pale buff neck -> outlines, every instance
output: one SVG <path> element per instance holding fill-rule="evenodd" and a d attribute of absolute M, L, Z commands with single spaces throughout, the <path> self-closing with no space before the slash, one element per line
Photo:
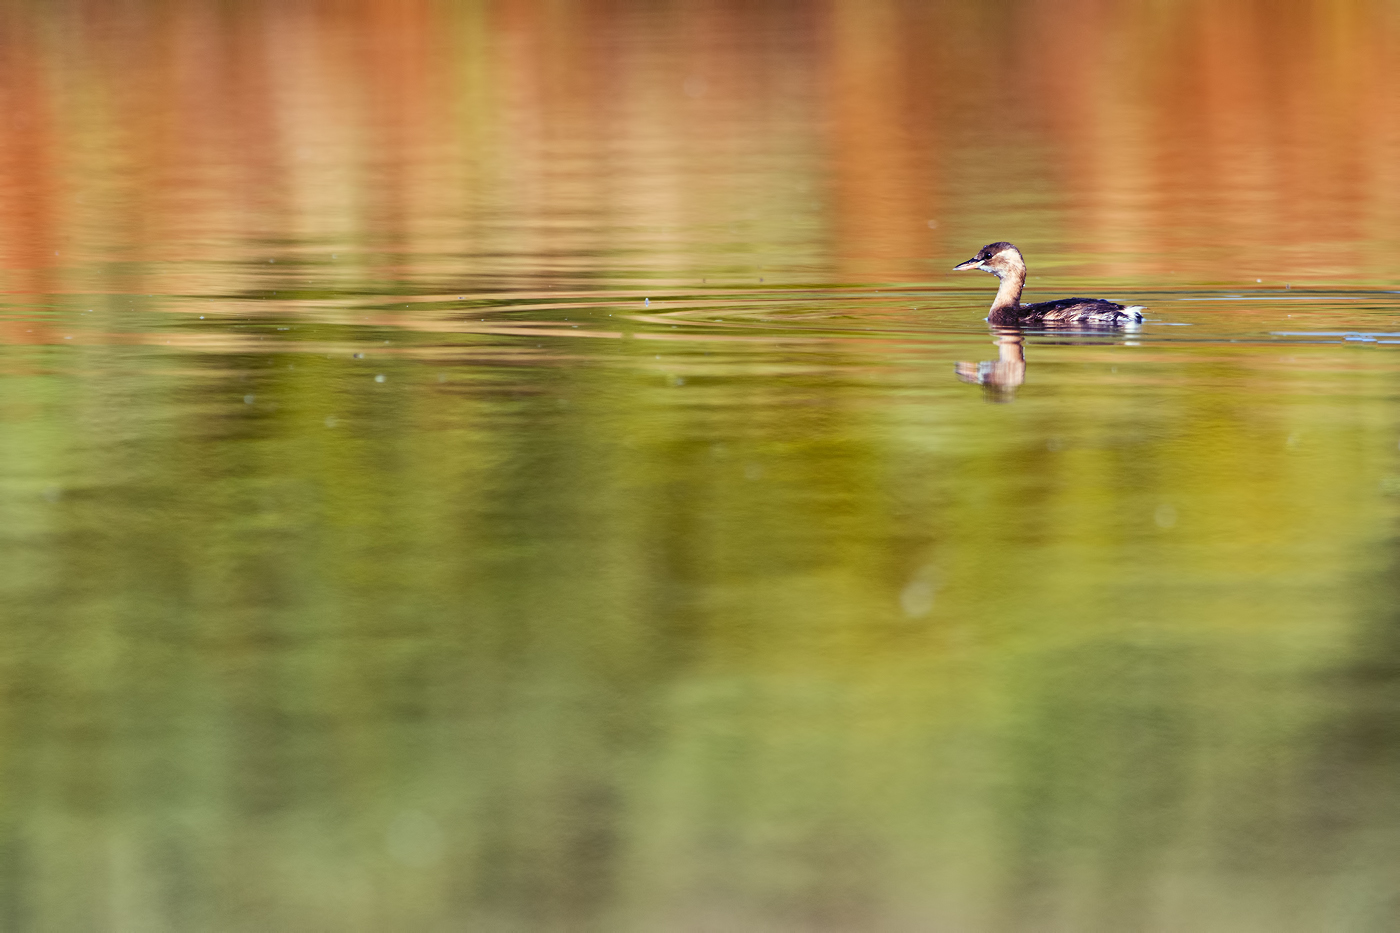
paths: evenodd
<path fill-rule="evenodd" d="M 1018 308 L 1026 276 L 1026 271 L 1024 266 L 1010 268 L 1004 275 L 999 275 L 1000 282 L 998 291 L 991 308 L 993 313 L 1003 310 Z"/>

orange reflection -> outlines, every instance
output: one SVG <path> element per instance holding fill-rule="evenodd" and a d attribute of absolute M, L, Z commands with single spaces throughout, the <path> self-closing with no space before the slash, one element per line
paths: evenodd
<path fill-rule="evenodd" d="M 681 281 L 942 280 L 941 265 L 971 243 L 1010 238 L 1050 257 L 1049 274 L 1092 274 L 1163 282 L 1394 281 L 1388 258 L 1400 219 L 1400 79 L 1389 65 L 1400 39 L 1400 23 L 1379 0 L 1139 4 L 1036 0 L 993 11 L 968 1 L 921 7 L 885 0 L 808 5 L 740 4 L 675 7 L 510 0 L 460 7 L 418 2 L 105 4 L 92 1 L 60 5 L 6 4 L 0 19 L 0 262 L 9 294 L 81 291 L 227 294 L 266 286 L 273 254 L 356 264 L 277 272 L 279 282 L 331 285 L 365 275 L 416 282 L 591 280 L 639 275 Z"/>

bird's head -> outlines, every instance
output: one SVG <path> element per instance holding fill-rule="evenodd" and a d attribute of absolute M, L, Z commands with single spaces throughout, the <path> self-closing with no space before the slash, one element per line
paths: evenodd
<path fill-rule="evenodd" d="M 1017 273 L 1024 275 L 1026 266 L 1020 251 L 1012 244 L 1005 242 L 996 242 L 983 247 L 974 257 L 954 267 L 953 271 L 962 271 L 976 269 L 988 272 L 1001 278 Z"/>

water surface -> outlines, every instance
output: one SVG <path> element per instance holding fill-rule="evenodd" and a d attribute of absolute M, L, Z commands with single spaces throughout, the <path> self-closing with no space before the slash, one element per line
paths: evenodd
<path fill-rule="evenodd" d="M 983 5 L 299 5 L 5 5 L 0 49 L 0 740 L 0 927 L 9 930 L 1391 930 L 1400 917 L 1400 617 L 1400 279 L 1392 269 L 1400 116 L 1388 59 L 1400 26 L 1381 4 L 1010 5 L 1015 47 L 1077 49 L 1059 68 L 1027 55 L 1002 68 Z M 1031 263 L 1030 301 L 1086 292 L 1149 307 L 1136 331 L 1024 334 L 1021 384 L 977 387 L 954 372 L 1004 352 L 984 321 L 993 281 L 944 271 L 991 240 L 1014 239 Z"/>

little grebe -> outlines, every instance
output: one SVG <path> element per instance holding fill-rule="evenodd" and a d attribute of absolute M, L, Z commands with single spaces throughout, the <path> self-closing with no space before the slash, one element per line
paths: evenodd
<path fill-rule="evenodd" d="M 980 269 L 1000 278 L 1000 286 L 987 320 L 994 325 L 1011 326 L 1026 325 L 1030 326 L 1043 325 L 1055 326 L 1072 325 L 1106 327 L 1137 324 L 1143 320 L 1142 306 L 1126 307 L 1104 299 L 1069 298 L 1026 305 L 1019 304 L 1027 272 L 1022 253 L 1008 242 L 996 242 L 983 247 L 975 257 L 954 267 L 954 271 Z"/>

